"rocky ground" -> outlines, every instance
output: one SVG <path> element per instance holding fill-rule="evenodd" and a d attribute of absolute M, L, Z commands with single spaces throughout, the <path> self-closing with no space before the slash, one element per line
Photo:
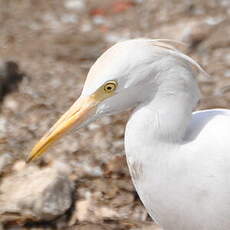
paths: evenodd
<path fill-rule="evenodd" d="M 210 79 L 200 75 L 198 78 L 203 95 L 199 109 L 218 107 L 230 109 L 230 0 L 224 0 L 113 0 L 39 0 L 0 0 L 0 140 L 0 229 L 13 230 L 31 229 L 100 230 L 155 230 L 160 229 L 152 222 L 138 198 L 130 179 L 125 160 L 123 144 L 124 129 L 128 114 L 124 114 L 112 117 L 106 117 L 77 132 L 73 132 L 62 140 L 37 162 L 26 166 L 24 159 L 35 143 L 63 112 L 74 102 L 81 92 L 85 77 L 91 65 L 105 49 L 118 41 L 135 37 L 168 38 L 186 42 L 188 47 L 182 47 L 185 52 L 199 62 L 210 75 Z"/>

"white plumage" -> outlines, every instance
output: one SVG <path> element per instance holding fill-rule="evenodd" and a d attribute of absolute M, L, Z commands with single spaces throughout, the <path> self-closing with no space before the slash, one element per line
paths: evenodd
<path fill-rule="evenodd" d="M 90 122 L 104 115 L 116 113 L 131 108 L 135 108 L 127 124 L 125 135 L 125 148 L 129 167 L 135 187 L 145 207 L 153 219 L 166 230 L 230 230 L 230 224 L 230 110 L 221 109 L 200 111 L 192 113 L 199 100 L 199 91 L 196 79 L 197 69 L 202 70 L 197 63 L 168 44 L 158 40 L 137 39 L 118 43 L 103 54 L 92 67 L 88 75 L 81 97 L 44 137 L 33 150 L 29 159 L 39 156 L 59 135 L 74 124 L 81 126 Z M 109 81 L 115 87 L 108 93 L 104 88 Z"/>

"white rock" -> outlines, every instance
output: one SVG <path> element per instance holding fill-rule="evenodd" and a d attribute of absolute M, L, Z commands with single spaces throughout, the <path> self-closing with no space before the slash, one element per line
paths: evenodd
<path fill-rule="evenodd" d="M 13 157 L 8 153 L 2 153 L 4 154 L 0 154 L 0 173 L 2 173 L 7 166 L 13 162 Z"/>
<path fill-rule="evenodd" d="M 12 213 L 20 215 L 23 219 L 27 217 L 34 220 L 49 220 L 53 219 L 58 216 L 63 214 L 66 210 L 70 208 L 72 201 L 72 185 L 70 180 L 64 175 L 58 171 L 52 168 L 48 168 L 40 170 L 37 168 L 31 166 L 14 174 L 4 178 L 0 187 L 0 216 L 5 214 Z"/>
<path fill-rule="evenodd" d="M 12 169 L 15 171 L 19 171 L 25 169 L 26 165 L 25 161 L 21 160 L 20 160 L 16 162 L 15 162 Z"/>
<path fill-rule="evenodd" d="M 89 214 L 90 216 L 90 207 L 92 206 L 91 201 L 90 199 L 86 200 L 82 200 L 77 202 L 76 207 L 77 212 L 76 213 L 76 218 L 79 219 L 77 220 L 81 222 L 83 221 L 87 221 L 88 219 Z"/>
<path fill-rule="evenodd" d="M 106 22 L 107 22 L 105 17 L 101 16 L 94 16 L 93 19 L 94 24 L 99 25 L 106 24 Z"/>
<path fill-rule="evenodd" d="M 117 212 L 114 209 L 104 206 L 97 208 L 97 210 L 95 210 L 95 215 L 96 215 L 98 219 L 109 219 L 107 218 L 112 219 L 117 218 L 118 216 Z"/>
<path fill-rule="evenodd" d="M 82 10 L 85 6 L 85 4 L 83 0 L 68 0 L 66 1 L 65 1 L 64 5 L 67 9 L 76 10 Z"/>
<path fill-rule="evenodd" d="M 4 137 L 7 129 L 6 126 L 7 128 L 7 120 L 2 116 L 0 116 L 0 137 Z"/>
<path fill-rule="evenodd" d="M 78 19 L 76 15 L 72 14 L 63 14 L 61 17 L 61 21 L 65 23 L 77 23 Z"/>

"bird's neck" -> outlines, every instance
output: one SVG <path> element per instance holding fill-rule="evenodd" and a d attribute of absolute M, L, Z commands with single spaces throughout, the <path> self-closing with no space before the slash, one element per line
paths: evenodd
<path fill-rule="evenodd" d="M 175 154 L 181 154 L 180 147 L 183 143 L 185 138 L 185 134 L 192 116 L 192 111 L 198 102 L 199 92 L 197 84 L 194 78 L 192 70 L 186 67 L 176 65 L 171 67 L 167 71 L 161 72 L 154 79 L 154 86 L 157 86 L 148 93 L 153 94 L 138 106 L 131 116 L 126 127 L 125 138 L 125 147 L 129 169 L 135 186 L 141 199 L 148 211 L 155 220 L 159 221 L 164 212 L 165 196 L 161 192 L 167 190 L 170 169 L 175 163 Z M 148 90 L 146 87 L 143 93 Z"/>
<path fill-rule="evenodd" d="M 151 99 L 140 105 L 136 109 L 131 116 L 126 127 L 125 142 L 126 152 L 134 154 L 141 154 L 142 149 L 147 155 L 149 151 L 151 155 L 154 150 L 156 151 L 163 152 L 161 148 L 167 148 L 173 145 L 178 145 L 182 143 L 188 126 L 192 116 L 192 112 L 198 101 L 199 97 L 199 92 L 197 84 L 193 77 L 193 72 L 181 71 L 184 75 L 179 75 L 175 78 L 173 78 L 174 74 L 174 69 L 164 73 L 164 79 L 159 81 L 159 85 L 154 95 Z"/>

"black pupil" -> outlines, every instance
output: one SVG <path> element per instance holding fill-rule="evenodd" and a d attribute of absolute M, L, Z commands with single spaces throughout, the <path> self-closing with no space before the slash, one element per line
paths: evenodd
<path fill-rule="evenodd" d="M 108 91 L 112 90 L 112 86 L 107 86 L 107 90 L 110 90 Z"/>

